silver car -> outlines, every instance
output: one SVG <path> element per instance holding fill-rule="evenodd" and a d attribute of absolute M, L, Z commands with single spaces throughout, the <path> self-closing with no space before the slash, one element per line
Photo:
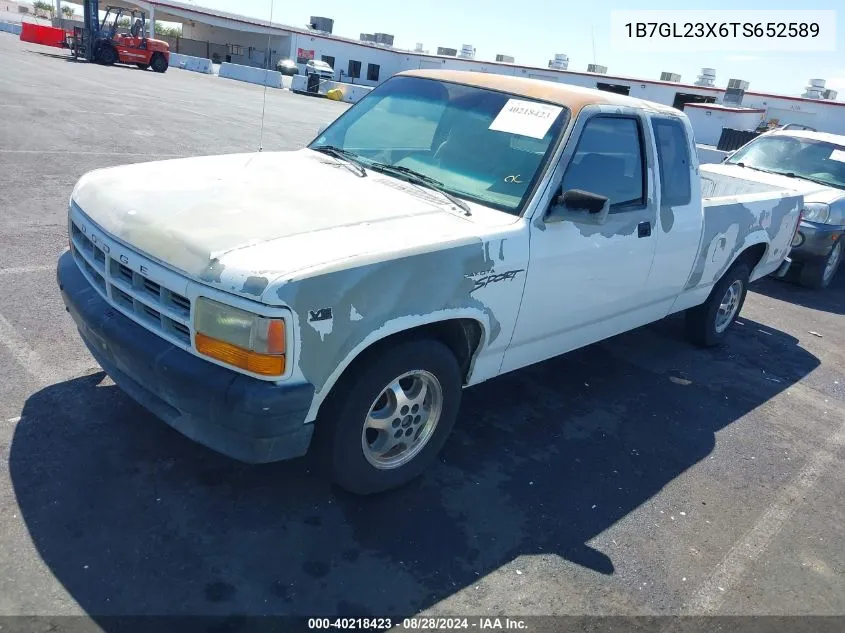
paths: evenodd
<path fill-rule="evenodd" d="M 313 74 L 318 74 L 322 80 L 332 80 L 334 77 L 334 69 L 327 63 L 320 60 L 311 60 L 306 63 L 305 72 L 306 76 Z"/>
<path fill-rule="evenodd" d="M 803 218 L 794 239 L 790 256 L 798 270 L 798 279 L 803 285 L 814 288 L 826 288 L 833 279 L 845 255 L 842 237 L 845 232 L 845 136 L 813 131 L 783 129 L 762 134 L 736 151 L 724 161 L 724 166 L 733 166 L 734 175 L 739 175 L 743 168 L 773 174 L 771 183 L 803 192 L 805 200 Z"/>

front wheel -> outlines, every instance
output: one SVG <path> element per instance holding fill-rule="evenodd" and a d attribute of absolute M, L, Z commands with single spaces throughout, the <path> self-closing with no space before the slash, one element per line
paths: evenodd
<path fill-rule="evenodd" d="M 452 429 L 460 406 L 462 381 L 458 362 L 449 348 L 437 340 L 421 339 L 406 341 L 370 354 L 353 368 L 335 387 L 317 421 L 317 448 L 333 482 L 353 493 L 366 495 L 401 486 L 418 476 L 436 458 Z"/>
<path fill-rule="evenodd" d="M 102 43 L 97 49 L 94 55 L 96 61 L 103 65 L 112 65 L 119 61 L 119 56 L 113 45 L 106 43 Z"/>
<path fill-rule="evenodd" d="M 158 73 L 163 73 L 167 70 L 168 66 L 168 61 L 163 54 L 159 53 L 155 53 L 151 60 L 151 66 L 154 71 Z"/>
<path fill-rule="evenodd" d="M 706 302 L 686 312 L 686 327 L 689 338 L 696 344 L 703 347 L 712 347 L 722 343 L 729 329 L 741 311 L 747 293 L 750 275 L 750 270 L 745 262 L 736 262 L 714 286 Z"/>

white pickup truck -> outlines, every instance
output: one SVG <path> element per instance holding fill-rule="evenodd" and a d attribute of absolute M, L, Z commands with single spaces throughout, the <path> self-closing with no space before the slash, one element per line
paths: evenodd
<path fill-rule="evenodd" d="M 164 161 L 98 170 L 81 177 L 68 204 L 70 250 L 59 258 L 58 281 L 66 305 L 91 353 L 122 389 L 178 431 L 218 451 L 247 462 L 266 462 L 304 455 L 313 441 L 334 482 L 361 495 L 400 486 L 421 472 L 443 446 L 458 415 L 463 388 L 686 310 L 690 336 L 700 345 L 718 344 L 742 307 L 749 282 L 768 274 L 784 274 L 803 203 L 802 196 L 783 188 L 703 199 L 690 124 L 681 112 L 642 100 L 547 82 L 481 73 L 414 71 L 394 76 L 342 115 L 305 149 Z M 711 174 L 711 187 L 729 175 Z"/>

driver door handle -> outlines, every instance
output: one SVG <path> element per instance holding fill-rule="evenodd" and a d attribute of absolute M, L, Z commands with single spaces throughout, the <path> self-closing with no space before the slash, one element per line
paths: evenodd
<path fill-rule="evenodd" d="M 640 238 L 647 237 L 651 236 L 651 225 L 650 221 L 646 221 L 638 224 L 638 237 Z"/>

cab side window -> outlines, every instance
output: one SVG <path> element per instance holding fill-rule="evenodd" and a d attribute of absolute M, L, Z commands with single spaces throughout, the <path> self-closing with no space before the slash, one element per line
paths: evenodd
<path fill-rule="evenodd" d="M 681 122 L 676 120 L 655 118 L 651 121 L 657 147 L 658 161 L 661 189 L 661 206 L 681 206 L 689 204 L 691 199 L 690 155 L 686 132 Z"/>
<path fill-rule="evenodd" d="M 573 156 L 563 177 L 562 185 L 563 191 L 578 189 L 607 197 L 611 205 L 611 212 L 620 212 L 645 205 L 646 195 L 643 142 L 638 118 L 599 115 L 590 119 L 584 126 Z"/>

